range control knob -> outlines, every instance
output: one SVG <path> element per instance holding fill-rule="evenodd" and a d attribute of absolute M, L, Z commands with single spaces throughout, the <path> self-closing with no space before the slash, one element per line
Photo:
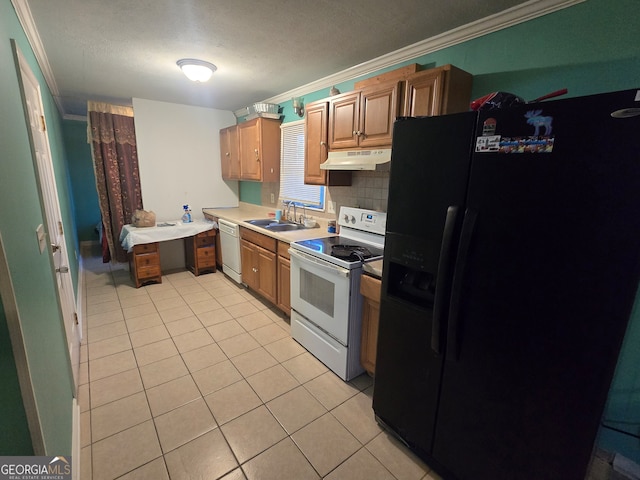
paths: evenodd
<path fill-rule="evenodd" d="M 349 222 L 349 217 L 346 213 L 344 216 L 344 222 L 347 223 Z"/>
<path fill-rule="evenodd" d="M 355 216 L 352 215 L 349 221 L 351 222 L 349 223 L 355 224 L 356 220 Z"/>

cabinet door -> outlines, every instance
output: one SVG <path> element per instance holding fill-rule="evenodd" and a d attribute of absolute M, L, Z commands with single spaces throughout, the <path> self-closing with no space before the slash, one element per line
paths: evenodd
<path fill-rule="evenodd" d="M 261 178 L 263 182 L 280 182 L 281 135 L 280 120 L 263 118 L 258 118 L 260 144 L 259 145 L 259 158 L 261 169 Z"/>
<path fill-rule="evenodd" d="M 332 97 L 330 101 L 329 124 L 329 148 L 334 149 L 345 148 L 358 146 L 358 138 L 357 131 L 359 124 L 360 92 L 350 92 Z"/>
<path fill-rule="evenodd" d="M 361 354 L 360 356 L 361 364 L 370 375 L 374 375 L 376 361 L 378 333 L 380 310 L 381 280 L 367 275 L 363 275 L 361 280 L 360 291 L 363 297 L 362 312 L 361 347 Z"/>
<path fill-rule="evenodd" d="M 241 259 L 242 281 L 251 288 L 256 289 L 257 285 L 257 263 L 255 260 L 255 255 L 256 247 L 245 240 L 241 240 Z"/>
<path fill-rule="evenodd" d="M 276 275 L 277 269 L 276 258 L 276 254 L 256 245 L 257 259 L 257 269 L 258 285 L 255 289 L 267 299 L 276 305 L 277 299 L 277 290 Z"/>
<path fill-rule="evenodd" d="M 430 116 L 439 115 L 441 111 L 445 72 L 439 69 L 435 69 L 432 71 L 426 71 L 412 76 L 407 79 L 405 89 L 405 101 L 403 114 L 406 116 Z"/>
<path fill-rule="evenodd" d="M 359 143 L 359 147 L 390 146 L 392 142 L 393 125 L 399 112 L 401 84 L 394 82 L 395 83 L 384 85 L 378 85 L 366 88 L 361 91 L 360 120 L 358 131 Z"/>
<path fill-rule="evenodd" d="M 220 130 L 220 149 L 222 172 L 222 179 L 240 179 L 240 163 L 237 129 L 236 125 Z"/>
<path fill-rule="evenodd" d="M 304 184 L 325 185 L 326 181 L 326 171 L 321 169 L 319 165 L 326 161 L 328 153 L 327 137 L 328 117 L 328 102 L 319 102 L 306 107 L 305 138 L 305 156 L 304 179 Z"/>
<path fill-rule="evenodd" d="M 362 307 L 363 311 L 361 337 L 361 351 L 360 360 L 363 367 L 370 375 L 375 375 L 375 370 L 377 347 L 377 343 L 379 323 L 380 307 L 380 303 L 372 301 L 364 297 Z"/>
<path fill-rule="evenodd" d="M 278 282 L 278 297 L 277 306 L 283 311 L 289 315 L 291 310 L 290 293 L 290 260 L 280 256 L 278 258 L 278 270 L 277 274 Z"/>
<path fill-rule="evenodd" d="M 260 133 L 259 126 L 257 122 L 258 118 L 241 124 L 238 127 L 239 146 L 240 150 L 241 175 L 241 179 L 246 180 L 251 180 L 262 181 L 261 171 L 260 142 Z"/>

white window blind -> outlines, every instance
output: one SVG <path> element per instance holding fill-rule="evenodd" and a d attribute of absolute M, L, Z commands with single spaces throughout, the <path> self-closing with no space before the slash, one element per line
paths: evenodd
<path fill-rule="evenodd" d="M 324 209 L 324 187 L 304 184 L 304 144 L 305 140 L 304 129 L 304 121 L 297 121 L 284 124 L 281 127 L 281 153 L 280 196 L 282 200 L 296 202 L 320 209 Z"/>

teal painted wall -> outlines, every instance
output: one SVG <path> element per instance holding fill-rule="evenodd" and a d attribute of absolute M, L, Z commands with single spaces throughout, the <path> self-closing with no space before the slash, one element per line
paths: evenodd
<path fill-rule="evenodd" d="M 19 455 L 33 455 L 32 443 L 20 390 L 12 347 L 10 340 L 6 317 L 3 305 L 0 298 L 0 386 L 0 410 L 2 414 L 0 418 L 0 456 Z"/>
<path fill-rule="evenodd" d="M 37 77 L 41 86 L 55 173 L 70 257 L 70 266 L 77 286 L 78 261 L 75 257 L 77 242 L 65 155 L 61 132 L 61 121 L 51 95 L 15 13 L 10 0 L 0 0 L 0 101 L 3 107 L 0 113 L 0 226 L 21 320 L 25 346 L 42 427 L 47 454 L 71 455 L 73 384 L 60 311 L 55 288 L 55 280 L 50 254 L 40 254 L 35 232 L 38 225 L 45 223 L 39 196 L 29 140 L 10 40 L 14 39 Z"/>
<path fill-rule="evenodd" d="M 261 189 L 262 187 L 260 182 L 240 181 L 239 184 L 239 197 L 241 201 L 258 205 L 261 205 L 262 202 L 261 197 Z"/>
<path fill-rule="evenodd" d="M 636 436 L 627 435 L 608 428 L 601 428 L 598 444 L 601 448 L 611 451 L 617 451 L 640 465 L 640 415 L 640 295 L 637 296 L 630 323 L 628 327 L 621 353 L 619 358 L 615 376 L 613 380 L 603 418 L 603 423 L 619 430 L 630 433 Z"/>
<path fill-rule="evenodd" d="M 101 218 L 90 146 L 87 142 L 87 121 L 81 121 L 65 120 L 62 122 L 64 142 L 67 154 L 71 182 L 73 202 L 75 206 L 75 220 L 77 227 L 79 241 L 98 241 L 99 237 L 95 229 Z"/>

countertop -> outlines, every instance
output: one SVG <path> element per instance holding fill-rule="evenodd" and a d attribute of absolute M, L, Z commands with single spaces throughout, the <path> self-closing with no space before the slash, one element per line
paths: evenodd
<path fill-rule="evenodd" d="M 227 208 L 203 208 L 202 213 L 221 219 L 236 223 L 243 227 L 271 237 L 284 242 L 290 242 L 336 235 L 327 232 L 327 227 L 328 219 L 314 217 L 318 225 L 317 227 L 283 232 L 272 232 L 258 226 L 255 226 L 244 222 L 247 220 L 273 218 L 268 215 L 275 212 L 275 208 L 260 206 L 248 203 L 240 202 L 239 207 Z"/>
<path fill-rule="evenodd" d="M 363 272 L 377 278 L 382 278 L 383 264 L 383 259 L 370 262 L 365 263 L 363 266 Z"/>

